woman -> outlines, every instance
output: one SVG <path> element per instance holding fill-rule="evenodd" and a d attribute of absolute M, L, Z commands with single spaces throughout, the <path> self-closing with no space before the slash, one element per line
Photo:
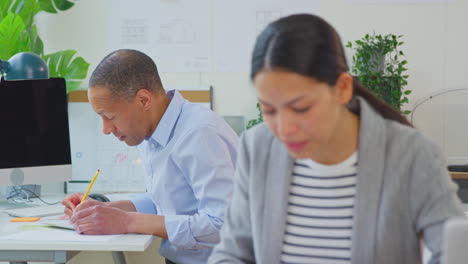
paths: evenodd
<path fill-rule="evenodd" d="M 456 186 L 450 181 L 441 152 L 435 144 L 421 134 L 399 113 L 372 95 L 349 75 L 342 44 L 337 33 L 327 22 L 313 15 L 293 15 L 276 21 L 268 26 L 258 38 L 253 52 L 251 76 L 266 123 L 244 133 L 238 161 L 234 194 L 221 233 L 221 242 L 215 249 L 208 263 L 353 263 L 360 264 L 421 263 L 421 238 L 433 254 L 430 263 L 438 263 L 441 255 L 442 226 L 448 218 L 463 215 L 460 203 L 456 195 Z"/>

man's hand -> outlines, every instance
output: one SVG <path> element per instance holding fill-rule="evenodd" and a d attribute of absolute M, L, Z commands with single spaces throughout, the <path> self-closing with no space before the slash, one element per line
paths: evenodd
<path fill-rule="evenodd" d="M 73 214 L 75 209 L 80 203 L 83 196 L 83 194 L 81 193 L 74 193 L 70 195 L 64 198 L 64 199 L 61 204 L 65 206 L 64 210 L 64 214 L 70 218 L 71 218 Z M 86 202 L 90 202 L 90 205 L 99 205 L 103 204 L 103 202 L 97 201 L 91 198 L 87 197 Z"/>
<path fill-rule="evenodd" d="M 86 201 L 76 207 L 70 221 L 70 223 L 75 225 L 76 231 L 81 234 L 91 235 L 114 234 L 121 234 L 128 233 L 128 228 L 130 221 L 130 214 L 127 212 L 117 208 L 114 208 L 94 203 L 95 200 Z"/>

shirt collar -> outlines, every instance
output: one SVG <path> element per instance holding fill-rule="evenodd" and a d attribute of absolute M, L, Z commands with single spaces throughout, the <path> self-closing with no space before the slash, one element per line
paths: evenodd
<path fill-rule="evenodd" d="M 185 100 L 179 92 L 175 90 L 169 90 L 166 94 L 171 100 L 168 106 L 154 132 L 151 137 L 147 138 L 148 141 L 152 139 L 158 144 L 165 148 L 170 138 L 171 133 L 176 125 L 178 118 L 182 110 L 183 105 Z"/>

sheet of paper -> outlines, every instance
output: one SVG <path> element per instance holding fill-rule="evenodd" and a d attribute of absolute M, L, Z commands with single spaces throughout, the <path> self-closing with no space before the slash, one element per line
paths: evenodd
<path fill-rule="evenodd" d="M 70 224 L 68 219 L 48 219 L 46 220 L 41 220 L 39 223 L 47 227 L 53 227 L 71 230 L 75 230 L 74 226 L 71 224 Z"/>
<path fill-rule="evenodd" d="M 240 0 L 234 1 L 218 0 L 214 0 L 214 37 L 214 72 L 248 72 L 250 68 L 251 55 L 256 37 L 264 28 L 269 23 L 279 18 L 295 13 L 304 13 L 319 14 L 320 0 L 296 0 L 292 1 L 276 0 Z"/>

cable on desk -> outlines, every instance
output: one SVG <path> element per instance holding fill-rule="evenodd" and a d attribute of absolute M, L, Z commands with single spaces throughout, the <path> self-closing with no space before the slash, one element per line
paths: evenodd
<path fill-rule="evenodd" d="M 61 203 L 61 201 L 50 203 L 46 201 L 41 198 L 34 192 L 28 189 L 25 189 L 21 187 L 13 186 L 13 191 L 9 193 L 6 199 L 8 201 L 12 201 L 16 203 L 25 203 L 32 202 L 31 198 L 36 198 L 42 202 L 43 203 L 49 205 L 53 205 Z M 18 199 L 20 200 L 18 202 L 17 198 Z"/>

